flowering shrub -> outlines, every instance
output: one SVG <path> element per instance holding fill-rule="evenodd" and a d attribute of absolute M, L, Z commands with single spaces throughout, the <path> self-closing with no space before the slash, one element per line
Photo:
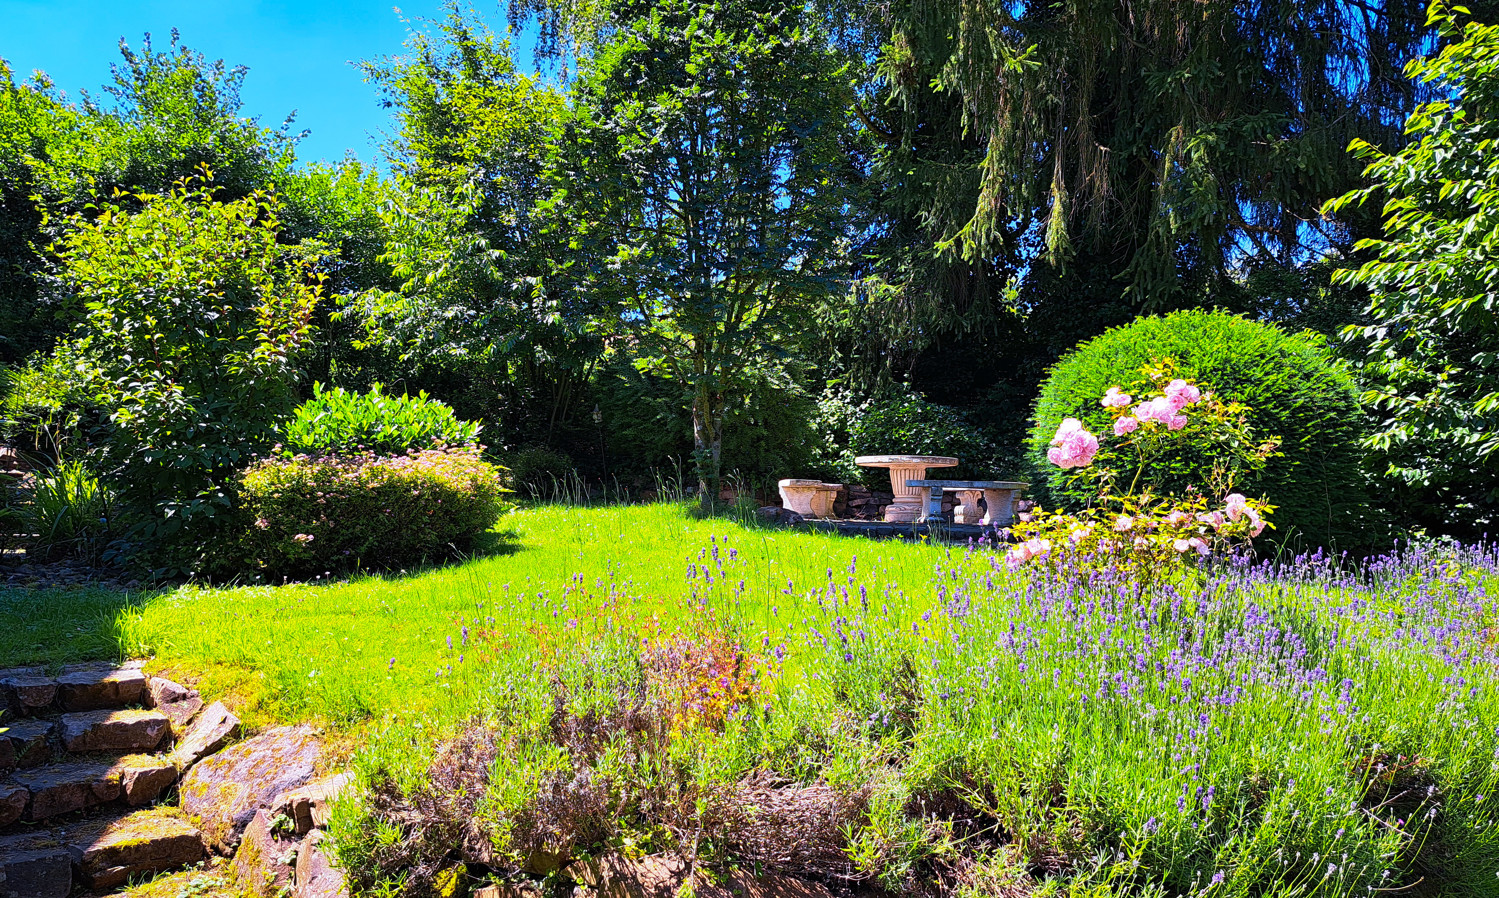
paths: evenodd
<path fill-rule="evenodd" d="M 500 469 L 482 460 L 475 448 L 415 450 L 403 455 L 381 457 L 369 453 L 347 456 L 267 458 L 250 467 L 241 477 L 241 511 L 244 521 L 238 554 L 247 566 L 278 575 L 298 576 L 361 567 L 398 567 L 445 555 L 464 547 L 493 526 L 505 508 Z"/>
<path fill-rule="evenodd" d="M 1272 506 L 1232 491 L 1239 478 L 1260 468 L 1276 449 L 1278 440 L 1254 440 L 1247 407 L 1225 401 L 1188 380 L 1174 376 L 1169 364 L 1147 367 L 1128 393 L 1119 386 L 1110 386 L 1098 402 L 1111 418 L 1112 441 L 1107 444 L 1075 418 L 1064 418 L 1053 437 L 1046 459 L 1060 469 L 1074 471 L 1073 480 L 1094 482 L 1097 497 L 1087 509 L 1073 515 L 1036 509 L 1011 530 L 1019 540 L 1006 556 L 1013 568 L 1034 561 L 1057 564 L 1088 560 L 1120 569 L 1142 585 L 1168 572 L 1182 560 L 1250 541 L 1264 532 Z M 1194 484 L 1176 494 L 1161 480 L 1154 462 L 1170 451 L 1172 441 L 1195 435 L 1219 448 L 1202 488 Z M 1209 502 L 1207 495 L 1225 495 L 1221 506 Z M 1117 489 L 1123 475 L 1129 477 L 1127 487 Z"/>
<path fill-rule="evenodd" d="M 1087 430 L 1107 438 L 1113 434 L 1118 410 L 1099 405 L 1109 386 L 1136 397 L 1132 409 L 1160 385 L 1120 383 L 1121 372 L 1134 372 L 1169 357 L 1173 365 L 1172 377 L 1210 386 L 1216 397 L 1251 408 L 1254 430 L 1280 439 L 1279 452 L 1239 478 L 1243 492 L 1273 497 L 1277 506 L 1276 529 L 1265 538 L 1340 548 L 1374 547 L 1384 540 L 1380 514 L 1369 496 L 1361 439 L 1367 425 L 1352 377 L 1322 340 L 1310 334 L 1290 334 L 1273 325 L 1222 312 L 1188 311 L 1142 318 L 1091 339 L 1063 358 L 1048 376 L 1036 405 L 1030 448 L 1050 501 L 1073 510 L 1093 503 L 1098 484 L 1046 462 L 1047 451 L 1061 421 L 1076 417 Z M 1149 470 L 1159 485 L 1177 495 L 1208 482 L 1224 448 L 1219 431 L 1187 424 L 1156 451 Z"/>
<path fill-rule="evenodd" d="M 446 446 L 471 446 L 477 443 L 481 427 L 478 423 L 458 419 L 450 407 L 420 392 L 417 397 L 384 395 L 381 384 L 374 384 L 367 393 L 353 393 L 340 388 L 325 391 L 320 384 L 314 384 L 314 397 L 300 405 L 282 431 L 283 447 L 291 453 L 323 454 L 367 451 L 387 455 Z"/>

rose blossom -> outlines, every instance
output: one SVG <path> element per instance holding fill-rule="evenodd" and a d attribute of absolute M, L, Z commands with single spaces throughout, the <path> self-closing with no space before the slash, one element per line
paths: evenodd
<path fill-rule="evenodd" d="M 1138 419 L 1132 416 L 1125 416 L 1118 419 L 1114 422 L 1113 429 L 1116 436 L 1124 436 L 1134 431 L 1139 427 L 1139 423 Z"/>
<path fill-rule="evenodd" d="M 1085 467 L 1091 463 L 1099 448 L 1098 438 L 1087 431 L 1078 419 L 1066 417 L 1059 427 L 1048 451 L 1047 456 L 1050 462 L 1064 468 Z"/>
<path fill-rule="evenodd" d="M 1132 401 L 1132 397 L 1128 394 L 1122 393 L 1119 387 L 1115 386 L 1109 388 L 1100 403 L 1103 407 L 1110 408 L 1122 408 L 1128 406 Z"/>
<path fill-rule="evenodd" d="M 1192 385 L 1181 379 L 1174 379 L 1164 389 L 1165 396 L 1177 412 L 1188 404 L 1193 404 L 1201 399 L 1201 392 L 1196 386 Z"/>

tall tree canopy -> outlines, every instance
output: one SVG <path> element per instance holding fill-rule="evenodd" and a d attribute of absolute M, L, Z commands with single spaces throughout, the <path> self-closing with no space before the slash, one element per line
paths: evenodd
<path fill-rule="evenodd" d="M 639 365 L 668 376 L 690 397 L 696 466 L 702 501 L 710 504 L 718 494 L 726 404 L 745 388 L 745 372 L 771 361 L 796 336 L 814 302 L 838 289 L 839 250 L 847 216 L 849 80 L 841 59 L 797 0 L 661 0 L 615 4 L 610 41 L 591 60 L 577 89 L 578 119 L 573 131 L 577 183 L 561 186 L 571 201 L 587 212 L 581 236 L 598 249 L 600 263 L 586 284 L 611 320 L 629 336 Z"/>

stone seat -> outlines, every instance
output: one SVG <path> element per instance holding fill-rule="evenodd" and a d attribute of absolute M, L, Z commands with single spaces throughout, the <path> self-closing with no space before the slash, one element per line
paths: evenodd
<path fill-rule="evenodd" d="M 1030 483 L 1001 481 L 914 480 L 905 481 L 908 487 L 925 490 L 927 495 L 922 505 L 922 515 L 919 520 L 925 522 L 941 514 L 941 498 L 943 491 L 952 491 L 958 496 L 958 504 L 954 510 L 954 523 L 993 526 L 1008 526 L 1013 520 L 1015 502 L 1021 492 L 1029 487 Z M 986 509 L 981 515 L 978 505 L 979 495 L 983 496 Z"/>
<path fill-rule="evenodd" d="M 784 507 L 806 518 L 813 519 L 828 518 L 832 516 L 834 501 L 843 484 L 829 484 L 810 479 L 785 479 L 777 483 Z"/>

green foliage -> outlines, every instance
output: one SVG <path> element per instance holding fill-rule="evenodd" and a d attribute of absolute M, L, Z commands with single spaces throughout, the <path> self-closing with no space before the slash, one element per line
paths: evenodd
<path fill-rule="evenodd" d="M 995 470 L 1002 463 L 991 440 L 968 421 L 958 409 L 931 403 L 911 389 L 895 386 L 875 398 L 862 400 L 846 393 L 832 392 L 824 395 L 818 405 L 815 425 L 819 435 L 817 457 L 824 476 L 834 476 L 845 482 L 863 482 L 874 489 L 889 490 L 889 476 L 884 469 L 860 468 L 853 460 L 859 455 L 910 454 L 957 456 L 960 466 L 933 470 L 931 476 L 964 479 L 993 479 L 1008 472 Z"/>
<path fill-rule="evenodd" d="M 19 509 L 28 538 L 26 545 L 28 556 L 45 562 L 64 557 L 77 557 L 96 562 L 115 533 L 111 523 L 111 501 L 107 489 L 87 467 L 77 461 L 62 461 L 48 469 L 36 473 L 32 485 Z"/>
<path fill-rule="evenodd" d="M 424 449 L 397 456 L 357 455 L 263 459 L 244 471 L 239 486 L 243 529 L 235 549 L 245 567 L 275 576 L 302 576 L 361 568 L 397 568 L 448 557 L 465 549 L 494 526 L 504 509 L 502 471 L 482 460 L 475 448 Z"/>
<path fill-rule="evenodd" d="M 609 42 L 593 56 L 575 91 L 576 119 L 570 131 L 557 199 L 571 201 L 589 268 L 577 275 L 598 303 L 600 320 L 629 335 L 635 365 L 669 378 L 692 415 L 693 456 L 704 506 L 717 497 L 727 410 L 745 392 L 751 370 L 768 367 L 803 325 L 818 300 L 836 291 L 852 169 L 846 149 L 850 100 L 846 69 L 802 4 L 783 0 L 664 0 L 646 7 L 623 3 L 614 8 Z"/>
<path fill-rule="evenodd" d="M 137 197 L 139 212 L 108 204 L 92 219 L 79 218 L 57 249 L 66 282 L 87 312 L 73 348 L 85 362 L 80 375 L 108 420 L 108 439 L 95 448 L 123 500 L 145 516 L 140 535 L 154 547 L 205 526 L 232 504 L 231 476 L 272 443 L 276 427 L 292 409 L 297 354 L 306 346 L 319 286 L 295 249 L 279 245 L 275 198 L 256 194 L 230 203 L 215 201 L 207 187 L 185 184 L 167 194 Z"/>
<path fill-rule="evenodd" d="M 566 492 L 576 474 L 572 461 L 565 454 L 539 446 L 528 446 L 503 453 L 502 458 L 505 468 L 510 472 L 513 489 L 522 496 L 531 499 L 551 499 Z"/>
<path fill-rule="evenodd" d="M 1178 375 L 1209 386 L 1218 397 L 1253 409 L 1249 424 L 1258 440 L 1280 438 L 1279 455 L 1269 458 L 1259 473 L 1238 484 L 1242 491 L 1277 506 L 1275 539 L 1343 548 L 1367 547 L 1384 539 L 1370 508 L 1361 445 L 1365 427 L 1353 381 L 1320 338 L 1310 334 L 1290 335 L 1275 327 L 1224 313 L 1191 311 L 1142 318 L 1083 344 L 1055 365 L 1038 398 L 1030 441 L 1032 454 L 1055 499 L 1077 508 L 1089 502 L 1095 490 L 1091 484 L 1074 482 L 1067 472 L 1044 462 L 1047 449 L 1064 417 L 1078 418 L 1092 433 L 1108 433 L 1113 417 L 1099 403 L 1109 386 L 1127 387 L 1145 367 L 1169 362 Z M 1157 458 L 1152 465 L 1172 490 L 1210 482 L 1218 451 L 1213 444 L 1188 437 Z"/>
<path fill-rule="evenodd" d="M 481 428 L 478 423 L 458 420 L 450 407 L 421 393 L 417 397 L 385 395 L 379 383 L 364 393 L 355 393 L 339 388 L 325 391 L 320 383 L 315 383 L 312 398 L 300 405 L 281 430 L 281 444 L 288 453 L 319 455 L 371 452 L 380 455 L 396 455 L 411 449 L 476 446 Z"/>
<path fill-rule="evenodd" d="M 1328 204 L 1329 211 L 1347 215 L 1366 203 L 1383 202 L 1384 236 L 1358 244 L 1377 258 L 1338 274 L 1340 282 L 1369 289 L 1368 322 L 1347 329 L 1353 351 L 1361 356 L 1365 403 L 1380 416 L 1368 445 L 1417 520 L 1434 529 L 1476 537 L 1499 523 L 1499 267 L 1494 254 L 1494 227 L 1499 214 L 1499 44 L 1499 26 L 1472 24 L 1460 28 L 1441 4 L 1435 4 L 1432 15 L 1454 42 L 1437 56 L 1412 61 L 1406 75 L 1434 89 L 1441 99 L 1419 106 L 1406 123 L 1406 148 L 1389 154 L 1360 139 L 1352 144 L 1354 155 L 1368 161 L 1369 186 L 1352 191 Z"/>

